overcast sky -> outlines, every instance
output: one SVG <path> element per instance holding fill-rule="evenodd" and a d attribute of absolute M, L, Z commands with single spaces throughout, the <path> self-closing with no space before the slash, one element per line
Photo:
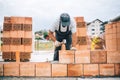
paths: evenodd
<path fill-rule="evenodd" d="M 37 31 L 43 29 L 49 29 L 58 16 L 62 13 L 65 12 L 69 13 L 72 17 L 80 16 L 84 16 L 84 18 L 86 22 L 90 22 L 96 19 L 99 19 L 103 21 L 106 21 L 116 17 L 116 16 L 120 15 L 120 0 L 0 0 L 0 26 L 4 25 L 3 24 L 4 16 L 20 16 L 24 17 L 25 16 L 32 17 L 33 19 L 33 31 Z"/>

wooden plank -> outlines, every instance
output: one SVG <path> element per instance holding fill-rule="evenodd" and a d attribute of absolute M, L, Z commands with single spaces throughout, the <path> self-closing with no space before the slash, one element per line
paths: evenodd
<path fill-rule="evenodd" d="M 84 76 L 98 76 L 99 75 L 98 64 L 84 64 Z"/>
<path fill-rule="evenodd" d="M 100 64 L 100 76 L 114 76 L 115 72 L 114 71 L 114 64 Z"/>
<path fill-rule="evenodd" d="M 21 63 L 20 64 L 20 76 L 35 76 L 35 63 L 28 63 L 30 62 L 24 63 L 25 62 Z"/>
<path fill-rule="evenodd" d="M 107 51 L 107 63 L 120 63 L 120 51 Z"/>
<path fill-rule="evenodd" d="M 78 77 L 83 76 L 83 65 L 81 64 L 68 64 L 68 76 L 72 77 L 77 76 Z"/>
<path fill-rule="evenodd" d="M 4 64 L 4 76 L 19 76 L 19 64 L 17 63 L 13 63 L 15 62 L 11 63 L 13 62 Z"/>
<path fill-rule="evenodd" d="M 75 52 L 71 50 L 67 50 L 63 51 L 65 50 L 60 50 L 59 53 L 59 63 L 74 63 L 74 57 L 75 55 L 74 54 Z"/>
<path fill-rule="evenodd" d="M 51 64 L 47 62 L 42 62 L 40 63 L 36 63 L 36 76 L 43 76 L 48 77 L 46 76 L 50 77 L 51 75 L 51 70 L 52 72 L 51 68 Z"/>
<path fill-rule="evenodd" d="M 52 64 L 52 77 L 60 77 L 65 76 L 63 77 L 67 76 L 67 64 Z"/>
<path fill-rule="evenodd" d="M 94 50 L 96 51 L 92 51 L 90 52 L 91 56 L 90 54 L 91 63 L 95 64 L 95 63 L 99 64 L 97 63 L 107 63 L 107 51 L 102 50 L 104 51 L 100 50 Z"/>
<path fill-rule="evenodd" d="M 90 63 L 90 50 L 77 50 L 75 53 L 75 63 Z"/>
<path fill-rule="evenodd" d="M 120 76 L 120 62 L 119 64 L 115 64 L 115 76 Z"/>

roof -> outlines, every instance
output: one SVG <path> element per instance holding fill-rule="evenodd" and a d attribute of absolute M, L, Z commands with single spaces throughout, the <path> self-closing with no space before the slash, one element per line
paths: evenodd
<path fill-rule="evenodd" d="M 91 25 L 89 24 L 96 22 L 94 21 L 98 21 L 102 23 L 104 22 L 98 19 L 96 19 L 91 22 L 87 23 L 87 25 Z"/>

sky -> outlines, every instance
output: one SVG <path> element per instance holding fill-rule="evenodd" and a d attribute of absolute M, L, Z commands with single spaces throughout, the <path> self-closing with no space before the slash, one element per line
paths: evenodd
<path fill-rule="evenodd" d="M 66 13 L 70 14 L 71 17 L 76 17 L 83 16 L 85 21 L 88 22 L 90 22 L 96 19 L 99 19 L 104 22 L 105 21 L 109 21 L 109 20 L 114 18 L 120 15 L 120 0 L 0 0 L 0 26 L 4 26 L 3 25 L 4 16 L 11 16 L 32 17 L 33 21 L 33 32 L 45 29 L 49 29 L 55 21 L 60 15 L 60 14 L 65 12 Z"/>

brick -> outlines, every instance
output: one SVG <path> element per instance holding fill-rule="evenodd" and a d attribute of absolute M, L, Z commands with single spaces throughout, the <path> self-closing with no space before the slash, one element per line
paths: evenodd
<path fill-rule="evenodd" d="M 88 45 L 81 45 L 77 44 L 76 46 L 77 50 L 88 50 Z"/>
<path fill-rule="evenodd" d="M 52 77 L 58 77 L 67 76 L 67 64 L 52 64 Z"/>
<path fill-rule="evenodd" d="M 52 72 L 51 68 L 51 64 L 46 62 L 43 63 L 43 62 L 39 63 L 36 63 L 36 76 L 46 76 L 44 77 L 49 76 L 50 78 L 51 74 L 51 70 Z"/>
<path fill-rule="evenodd" d="M 120 22 L 115 23 L 117 24 L 117 33 L 120 33 Z"/>
<path fill-rule="evenodd" d="M 13 38 L 17 38 L 18 36 L 18 31 L 10 31 L 10 37 Z"/>
<path fill-rule="evenodd" d="M 16 63 L 12 62 L 14 63 L 8 63 L 4 64 L 4 76 L 19 76 L 19 65 L 20 64 Z"/>
<path fill-rule="evenodd" d="M 120 51 L 120 38 L 118 38 L 117 41 L 117 50 Z"/>
<path fill-rule="evenodd" d="M 11 40 L 11 44 L 14 45 L 21 45 L 21 41 L 22 43 L 21 38 L 12 38 Z"/>
<path fill-rule="evenodd" d="M 4 23 L 11 23 L 11 18 L 10 17 L 6 17 L 5 15 L 4 19 Z"/>
<path fill-rule="evenodd" d="M 32 52 L 32 45 L 25 45 L 24 48 L 24 52 Z"/>
<path fill-rule="evenodd" d="M 80 37 L 81 36 L 86 36 L 87 35 L 87 31 L 86 28 L 77 28 L 77 30 L 76 35 Z"/>
<path fill-rule="evenodd" d="M 32 38 L 32 31 L 25 31 L 24 34 L 24 38 Z"/>
<path fill-rule="evenodd" d="M 24 31 L 18 31 L 17 34 L 17 38 L 24 38 Z"/>
<path fill-rule="evenodd" d="M 117 25 L 118 24 L 114 23 L 112 25 L 112 33 L 115 34 L 117 33 Z"/>
<path fill-rule="evenodd" d="M 32 17 L 25 17 L 25 19 L 24 23 L 27 24 L 32 24 Z"/>
<path fill-rule="evenodd" d="M 3 31 L 3 38 L 9 38 L 10 36 L 10 31 Z"/>
<path fill-rule="evenodd" d="M 74 17 L 75 21 L 78 22 L 84 22 L 84 17 Z"/>
<path fill-rule="evenodd" d="M 81 64 L 68 64 L 68 76 L 72 77 L 76 76 L 80 77 L 78 76 L 83 76 L 83 65 Z"/>
<path fill-rule="evenodd" d="M 101 64 L 99 65 L 100 67 L 100 76 L 114 76 L 114 64 Z"/>
<path fill-rule="evenodd" d="M 10 50 L 10 45 L 2 45 L 1 51 L 4 52 L 9 52 Z"/>
<path fill-rule="evenodd" d="M 18 51 L 18 45 L 10 45 L 10 52 L 14 52 Z"/>
<path fill-rule="evenodd" d="M 24 31 L 32 31 L 32 24 L 24 24 Z"/>
<path fill-rule="evenodd" d="M 2 58 L 5 59 L 11 59 L 11 52 L 3 52 L 2 54 Z"/>
<path fill-rule="evenodd" d="M 120 32 L 118 33 L 117 34 L 117 38 L 120 38 Z"/>
<path fill-rule="evenodd" d="M 65 50 L 61 51 L 63 50 L 59 51 L 59 62 L 62 63 L 74 63 L 74 58 L 75 54 L 74 56 L 74 51 L 68 50 L 63 51 Z"/>
<path fill-rule="evenodd" d="M 19 49 L 16 49 L 20 52 L 24 52 L 25 50 L 24 49 L 24 45 L 18 45 L 17 48 Z"/>
<path fill-rule="evenodd" d="M 28 59 L 28 61 L 31 57 L 31 53 L 29 52 L 21 52 L 20 55 L 20 59 L 23 60 Z"/>
<path fill-rule="evenodd" d="M 87 40 L 86 36 L 81 36 L 83 37 L 77 37 L 77 44 L 82 45 L 87 45 Z"/>
<path fill-rule="evenodd" d="M 30 62 L 26 63 L 22 62 L 24 63 L 20 63 L 20 76 L 35 76 L 35 63 L 28 63 Z"/>
<path fill-rule="evenodd" d="M 86 27 L 86 23 L 84 22 L 77 22 L 76 25 L 77 23 L 77 28 L 83 28 L 84 27 L 85 28 Z"/>
<path fill-rule="evenodd" d="M 98 76 L 99 75 L 98 64 L 84 64 L 84 76 Z"/>
<path fill-rule="evenodd" d="M 11 43 L 11 38 L 5 38 L 3 37 L 2 39 L 3 45 L 10 45 Z"/>
<path fill-rule="evenodd" d="M 17 31 L 22 29 L 23 24 L 14 24 L 16 23 L 12 24 L 12 29 L 13 31 Z"/>
<path fill-rule="evenodd" d="M 12 28 L 12 24 L 10 23 L 4 23 L 3 26 L 3 31 L 10 31 Z"/>
<path fill-rule="evenodd" d="M 32 43 L 32 38 L 22 38 L 22 44 L 25 45 L 31 45 Z"/>
<path fill-rule="evenodd" d="M 0 64 L 0 76 L 3 76 L 3 64 Z"/>
<path fill-rule="evenodd" d="M 107 51 L 107 63 L 120 63 L 120 52 L 118 51 Z"/>
<path fill-rule="evenodd" d="M 119 64 L 115 64 L 115 76 L 120 76 L 120 62 Z"/>
<path fill-rule="evenodd" d="M 90 63 L 90 51 L 88 50 L 78 50 L 80 51 L 76 51 L 75 54 L 75 63 Z"/>
<path fill-rule="evenodd" d="M 97 63 L 97 64 L 100 63 L 107 63 L 107 51 L 102 50 L 104 51 L 98 50 L 94 50 L 96 51 L 91 51 L 90 53 L 90 57 L 91 63 L 94 63 L 92 64 Z"/>

